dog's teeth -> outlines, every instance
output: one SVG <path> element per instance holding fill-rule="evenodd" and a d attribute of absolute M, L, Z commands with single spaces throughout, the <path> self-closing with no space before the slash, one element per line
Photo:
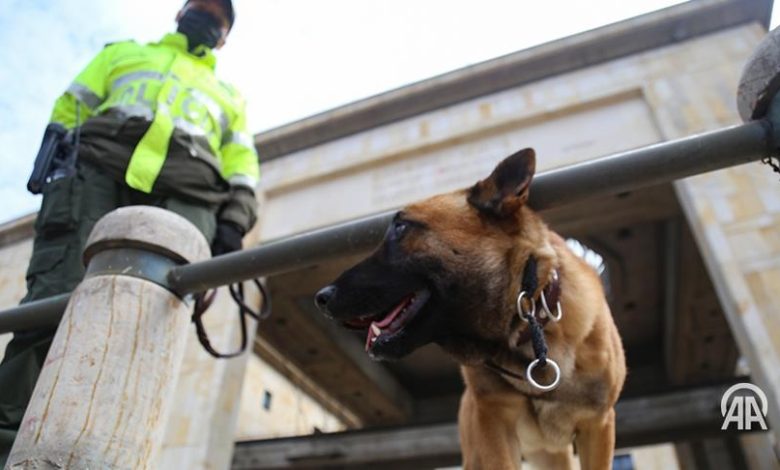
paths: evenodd
<path fill-rule="evenodd" d="M 371 327 L 373 333 L 377 336 L 381 335 L 382 331 L 381 330 L 376 324 L 372 324 Z M 375 337 L 374 340 L 376 339 Z"/>

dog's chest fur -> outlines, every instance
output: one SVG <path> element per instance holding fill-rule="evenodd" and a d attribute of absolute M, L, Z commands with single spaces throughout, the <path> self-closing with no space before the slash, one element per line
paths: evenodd
<path fill-rule="evenodd" d="M 507 416 L 513 424 L 520 447 L 524 453 L 542 451 L 555 452 L 570 445 L 574 436 L 577 423 L 594 415 L 594 402 L 603 400 L 603 392 L 599 381 L 582 380 L 563 384 L 553 392 L 541 395 L 521 380 L 506 377 L 478 367 L 463 367 L 462 372 L 467 385 L 475 394 Z"/>

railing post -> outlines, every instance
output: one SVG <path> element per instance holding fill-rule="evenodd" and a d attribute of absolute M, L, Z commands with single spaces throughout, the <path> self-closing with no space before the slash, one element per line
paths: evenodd
<path fill-rule="evenodd" d="M 171 265 L 203 260 L 209 256 L 208 244 L 198 230 L 183 218 L 171 212 L 149 206 L 132 206 L 113 211 L 98 222 L 89 239 L 84 257 L 88 264 L 87 275 L 72 295 L 49 352 L 8 461 L 9 469 L 86 468 L 157 468 L 157 461 L 183 355 L 190 318 L 190 306 L 165 287 L 165 275 Z"/>

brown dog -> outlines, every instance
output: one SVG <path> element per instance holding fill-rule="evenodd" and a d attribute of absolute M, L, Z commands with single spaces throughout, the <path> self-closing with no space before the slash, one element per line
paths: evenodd
<path fill-rule="evenodd" d="M 562 238 L 551 231 L 525 204 L 536 164 L 533 149 L 523 149 L 502 161 L 490 176 L 468 189 L 433 197 L 400 210 L 377 251 L 316 294 L 316 303 L 326 314 L 352 328 L 367 328 L 366 350 L 376 359 L 396 359 L 427 343 L 436 342 L 460 363 L 466 386 L 459 409 L 459 425 L 464 462 L 466 469 L 519 469 L 523 458 L 541 469 L 564 469 L 573 467 L 572 442 L 576 441 L 582 470 L 611 468 L 614 444 L 614 407 L 626 375 L 624 352 L 597 274 L 590 266 L 570 251 Z M 530 363 L 536 362 L 531 374 L 527 369 Z"/>

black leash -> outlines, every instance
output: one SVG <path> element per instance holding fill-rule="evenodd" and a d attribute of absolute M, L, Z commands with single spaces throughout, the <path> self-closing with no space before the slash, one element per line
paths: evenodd
<path fill-rule="evenodd" d="M 780 157 L 774 156 L 769 156 L 761 159 L 761 162 L 771 167 L 774 172 L 780 174 Z M 776 159 L 778 162 L 777 164 L 775 161 Z"/>
<path fill-rule="evenodd" d="M 548 358 L 548 349 L 544 335 L 543 328 L 547 320 L 559 321 L 562 315 L 557 293 L 553 295 L 552 299 L 546 300 L 544 291 L 539 294 L 544 322 L 540 322 L 536 315 L 537 310 L 534 295 L 538 287 L 537 260 L 531 255 L 525 265 L 521 281 L 521 290 L 518 295 L 516 308 L 519 316 L 528 323 L 529 339 L 532 343 L 535 359 L 527 365 L 524 376 L 511 371 L 500 366 L 491 360 L 486 360 L 483 364 L 488 368 L 500 374 L 514 379 L 526 381 L 532 386 L 543 393 L 551 391 L 557 388 L 560 382 L 561 374 L 560 368 L 554 360 Z M 551 366 L 554 376 L 553 380 L 547 384 L 541 384 L 533 376 L 533 371 L 537 368 L 545 368 Z M 559 288 L 557 271 L 553 271 L 553 280 L 550 286 L 550 291 L 554 293 Z M 551 301 L 555 303 L 557 314 L 553 314 L 548 308 Z"/>
<path fill-rule="evenodd" d="M 247 315 L 259 321 L 266 319 L 271 313 L 271 300 L 264 285 L 257 279 L 253 279 L 254 283 L 262 295 L 262 308 L 257 312 L 245 304 L 243 282 L 229 285 L 229 292 L 238 307 L 238 314 L 241 327 L 241 345 L 237 351 L 229 353 L 221 353 L 213 349 L 203 323 L 202 318 L 215 299 L 217 290 L 216 289 L 196 295 L 195 305 L 192 320 L 195 325 L 198 340 L 207 352 L 214 357 L 220 359 L 226 359 L 240 356 L 248 347 Z"/>
<path fill-rule="evenodd" d="M 542 327 L 537 320 L 534 307 L 529 311 L 524 311 L 523 315 L 528 322 L 531 334 L 531 339 L 535 357 L 539 362 L 539 367 L 545 367 L 547 364 L 547 356 L 548 350 Z M 533 302 L 533 296 L 536 291 L 538 286 L 537 267 L 537 261 L 532 254 L 526 263 L 523 274 L 521 290 L 529 295 L 529 301 Z"/>
<path fill-rule="evenodd" d="M 524 381 L 525 377 L 522 375 L 500 366 L 491 360 L 487 360 L 483 364 L 495 372 L 497 372 L 500 374 L 508 376 L 517 380 Z"/>
<path fill-rule="evenodd" d="M 539 367 L 544 368 L 547 364 L 547 356 L 548 350 L 542 327 L 537 320 L 535 316 L 532 315 L 527 317 L 529 322 L 529 326 L 531 333 L 531 339 L 535 357 L 539 360 Z"/>

